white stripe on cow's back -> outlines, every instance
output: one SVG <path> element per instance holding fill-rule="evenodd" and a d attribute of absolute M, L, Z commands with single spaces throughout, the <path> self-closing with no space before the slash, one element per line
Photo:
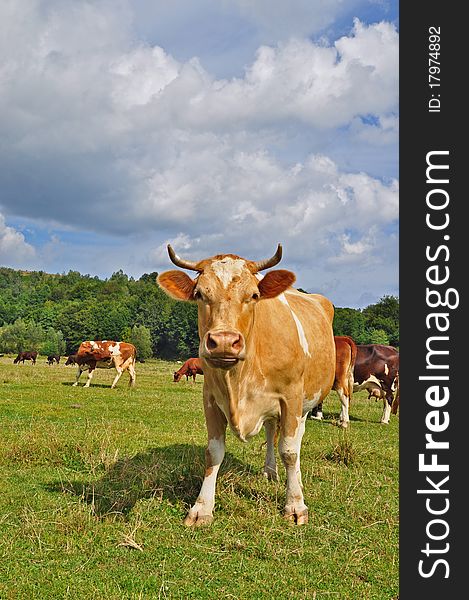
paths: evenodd
<path fill-rule="evenodd" d="M 221 282 L 224 288 L 227 288 L 229 284 L 235 276 L 240 275 L 245 267 L 246 261 L 242 259 L 235 259 L 228 257 L 223 258 L 223 259 L 212 262 L 211 266 L 215 274 Z"/>
<path fill-rule="evenodd" d="M 300 344 L 305 354 L 309 357 L 311 357 L 309 350 L 309 346 L 305 334 L 303 327 L 299 319 L 289 304 L 287 299 L 284 293 L 283 293 L 276 297 L 285 305 L 290 309 L 293 318 L 295 322 L 299 338 Z"/>

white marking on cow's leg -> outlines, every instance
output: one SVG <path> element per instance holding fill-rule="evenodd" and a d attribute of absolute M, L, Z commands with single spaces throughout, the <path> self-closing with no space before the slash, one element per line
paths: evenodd
<path fill-rule="evenodd" d="M 339 389 L 341 390 L 337 390 L 341 403 L 341 410 L 339 422 L 340 426 L 344 428 L 348 428 L 349 418 L 349 399 L 342 388 Z"/>
<path fill-rule="evenodd" d="M 389 424 L 390 417 L 391 411 L 391 407 L 388 402 L 385 396 L 383 399 L 383 414 L 381 419 L 381 423 L 384 424 Z"/>
<path fill-rule="evenodd" d="M 94 369 L 89 369 L 87 377 L 87 380 L 84 386 L 84 387 L 88 388 L 90 386 L 91 380 L 93 376 L 94 372 Z"/>
<path fill-rule="evenodd" d="M 302 440 L 305 430 L 306 414 L 301 419 L 299 425 L 297 437 L 297 454 L 296 471 L 298 479 L 299 484 L 303 490 L 300 461 L 301 447 Z"/>
<path fill-rule="evenodd" d="M 267 479 L 278 481 L 278 473 L 275 454 L 275 437 L 277 429 L 277 422 L 271 419 L 264 422 L 264 426 L 266 434 L 266 454 L 263 473 Z"/>
<path fill-rule="evenodd" d="M 387 363 L 385 363 L 384 368 L 385 375 L 388 375 L 389 373 L 389 369 Z"/>
<path fill-rule="evenodd" d="M 111 386 L 111 389 L 115 388 L 115 387 L 123 372 L 124 371 L 120 368 L 116 367 L 117 373 Z"/>
<path fill-rule="evenodd" d="M 188 526 L 195 525 L 197 526 L 209 524 L 213 521 L 213 511 L 215 503 L 215 494 L 217 475 L 225 453 L 225 437 L 224 435 L 219 438 L 210 438 L 208 444 L 206 451 L 206 464 L 205 475 L 199 495 L 195 503 L 191 508 L 183 523 Z"/>
<path fill-rule="evenodd" d="M 308 519 L 308 510 L 304 502 L 301 480 L 301 473 L 299 473 L 299 453 L 304 426 L 305 417 L 298 417 L 298 424 L 294 436 L 284 436 L 284 427 L 282 425 L 279 443 L 279 451 L 286 470 L 287 477 L 286 496 L 286 503 L 284 513 L 285 518 L 295 521 L 298 525 L 307 523 Z"/>

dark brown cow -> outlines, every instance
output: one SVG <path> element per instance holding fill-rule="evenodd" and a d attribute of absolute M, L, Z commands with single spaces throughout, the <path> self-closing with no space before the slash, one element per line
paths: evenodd
<path fill-rule="evenodd" d="M 103 340 L 104 341 L 84 341 L 80 346 L 74 358 L 78 367 L 76 380 L 73 386 L 77 386 L 82 372 L 88 369 L 88 378 L 84 387 L 89 387 L 91 382 L 92 377 L 96 368 L 116 368 L 117 374 L 110 388 L 115 387 L 123 372 L 128 369 L 130 377 L 129 385 L 134 386 L 136 377 L 135 369 L 136 355 L 136 350 L 135 346 L 129 343 Z"/>
<path fill-rule="evenodd" d="M 16 364 L 20 362 L 24 363 L 25 360 L 31 360 L 33 365 L 35 366 L 38 353 L 37 351 L 23 351 L 25 352 L 20 352 L 13 362 Z"/>
<path fill-rule="evenodd" d="M 348 336 L 334 336 L 334 340 L 336 348 L 336 366 L 334 383 L 332 389 L 336 391 L 341 401 L 341 409 L 339 425 L 344 428 L 348 427 L 349 419 L 349 407 L 353 394 L 353 378 L 354 368 L 357 352 L 357 346 L 352 338 Z M 321 402 L 311 412 L 310 417 L 319 420 L 323 419 L 322 406 Z"/>
<path fill-rule="evenodd" d="M 175 371 L 173 375 L 173 382 L 179 382 L 181 378 L 185 375 L 186 377 L 186 382 L 191 377 L 193 378 L 193 382 L 195 382 L 197 373 L 203 375 L 202 363 L 200 358 L 189 358 L 182 366 L 179 370 Z"/>
<path fill-rule="evenodd" d="M 354 374 L 355 390 L 368 389 L 370 381 L 376 384 L 384 390 L 383 409 L 383 414 L 381 418 L 381 423 L 388 424 L 389 422 L 393 400 L 393 389 L 396 385 L 399 371 L 399 353 L 397 349 L 391 346 L 378 344 L 370 344 L 366 345 L 357 345 L 357 356 L 355 364 Z"/>
<path fill-rule="evenodd" d="M 169 295 L 178 300 L 197 302 L 198 307 L 199 355 L 202 359 L 204 374 L 204 408 L 208 439 L 205 475 L 200 492 L 184 521 L 187 526 L 198 526 L 212 523 L 217 475 L 225 454 L 225 440 L 227 424 L 238 439 L 244 442 L 259 433 L 264 425 L 267 441 L 264 473 L 267 478 L 278 479 L 274 444 L 275 434 L 278 430 L 278 447 L 287 475 L 284 516 L 299 526 L 308 522 L 308 509 L 304 502 L 300 462 L 301 444 L 308 412 L 326 397 L 334 383 L 335 353 L 332 325 L 334 310 L 332 303 L 322 295 L 303 293 L 291 287 L 295 280 L 294 273 L 282 269 L 270 270 L 263 276 L 259 273 L 278 264 L 282 255 L 280 243 L 275 255 L 266 260 L 250 261 L 233 254 L 222 254 L 198 261 L 183 260 L 168 246 L 170 260 L 179 267 L 195 271 L 198 275 L 193 279 L 181 270 L 166 271 L 158 276 L 157 282 Z"/>
<path fill-rule="evenodd" d="M 47 363 L 48 365 L 52 365 L 55 361 L 58 365 L 60 361 L 60 355 L 55 354 L 53 355 L 49 355 L 47 358 Z"/>
<path fill-rule="evenodd" d="M 72 365 L 76 364 L 77 360 L 77 354 L 71 354 L 67 359 L 66 363 L 65 361 L 65 366 Z"/>

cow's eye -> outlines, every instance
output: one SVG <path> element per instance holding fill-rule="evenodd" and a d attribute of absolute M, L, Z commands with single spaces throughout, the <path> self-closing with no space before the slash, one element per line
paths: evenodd
<path fill-rule="evenodd" d="M 202 296 L 199 290 L 195 290 L 194 294 L 193 296 L 195 300 L 201 300 L 202 298 Z"/>
<path fill-rule="evenodd" d="M 254 300 L 258 300 L 259 298 L 259 293 L 255 293 L 252 295 L 252 299 Z"/>

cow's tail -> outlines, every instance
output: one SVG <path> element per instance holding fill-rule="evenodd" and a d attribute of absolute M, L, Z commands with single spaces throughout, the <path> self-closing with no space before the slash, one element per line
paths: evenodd
<path fill-rule="evenodd" d="M 348 342 L 350 350 L 350 358 L 348 376 L 348 392 L 349 401 L 350 403 L 353 397 L 354 379 L 354 371 L 357 353 L 357 347 L 354 341 L 349 337 Z"/>

